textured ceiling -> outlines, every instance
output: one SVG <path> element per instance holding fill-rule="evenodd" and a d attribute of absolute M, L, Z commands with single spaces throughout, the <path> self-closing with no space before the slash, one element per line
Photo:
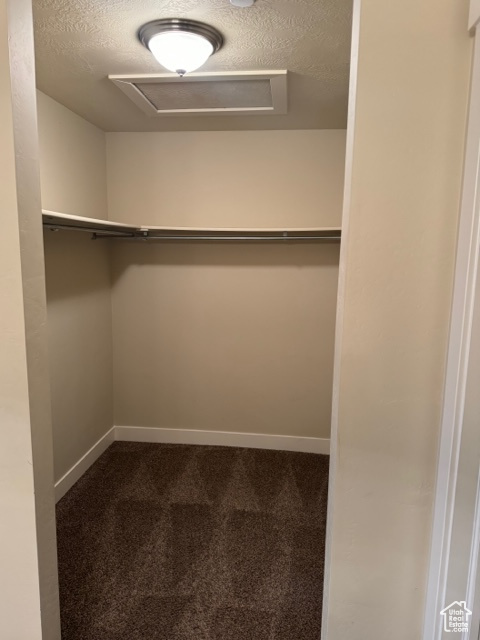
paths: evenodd
<path fill-rule="evenodd" d="M 34 11 L 38 88 L 106 131 L 147 131 L 342 128 L 346 125 L 352 0 L 259 0 L 249 9 L 235 8 L 226 0 L 33 0 Z M 200 71 L 222 71 L 288 69 L 288 114 L 272 116 L 209 116 L 149 118 L 106 78 L 110 74 L 164 73 L 163 69 L 137 39 L 138 28 L 147 21 L 167 17 L 186 17 L 206 22 L 219 29 L 225 37 L 224 47 L 210 59 Z"/>

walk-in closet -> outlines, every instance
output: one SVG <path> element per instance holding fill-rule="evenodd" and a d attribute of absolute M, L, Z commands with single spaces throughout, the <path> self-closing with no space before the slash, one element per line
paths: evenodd
<path fill-rule="evenodd" d="M 244 8 L 227 1 L 192 3 L 63 3 L 34 1 L 38 121 L 43 218 L 61 616 L 63 640 L 225 640 L 319 640 L 321 628 L 337 290 L 343 198 L 351 2 L 337 3 L 331 45 L 317 39 L 330 2 L 274 5 L 260 0 Z M 155 79 L 165 71 L 135 34 L 142 24 L 173 16 L 213 23 L 224 36 L 225 43 L 198 74 Z M 201 111 L 204 103 L 233 104 L 240 104 L 238 112 Z M 187 102 L 191 113 L 161 113 L 165 103 L 172 108 Z M 148 114 L 138 95 L 157 103 L 158 113 Z M 321 67 L 328 58 L 333 70 L 330 80 Z M 244 40 L 250 41 L 255 57 L 241 48 Z M 272 109 L 258 107 L 269 93 Z M 272 38 L 258 37 L 269 24 Z M 201 75 L 205 70 L 223 75 Z"/>
<path fill-rule="evenodd" d="M 480 2 L 465 0 L 295 0 L 0 0 L 0 640 L 433 640 L 441 635 L 450 600 L 460 605 L 474 635 L 478 629 L 478 523 L 475 331 L 478 255 L 478 84 Z"/>

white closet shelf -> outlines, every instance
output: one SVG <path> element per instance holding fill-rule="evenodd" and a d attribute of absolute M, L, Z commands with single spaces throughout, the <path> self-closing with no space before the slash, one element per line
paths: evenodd
<path fill-rule="evenodd" d="M 42 214 L 44 227 L 54 231 L 63 230 L 87 232 L 92 233 L 94 238 L 116 238 L 167 241 L 197 241 L 201 242 L 220 241 L 257 241 L 261 242 L 290 240 L 297 241 L 338 241 L 341 237 L 341 227 L 278 228 L 218 228 L 188 227 L 140 226 L 43 210 Z"/>
<path fill-rule="evenodd" d="M 129 237 L 139 230 L 137 226 L 105 220 L 62 213 L 43 210 L 42 212 L 43 226 L 52 230 L 65 230 L 89 232 L 95 233 L 101 235 L 108 234 L 125 236 Z"/>

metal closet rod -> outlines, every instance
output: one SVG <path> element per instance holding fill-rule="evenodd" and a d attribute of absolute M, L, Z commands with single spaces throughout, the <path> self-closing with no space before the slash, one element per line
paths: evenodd
<path fill-rule="evenodd" d="M 146 236 L 140 235 L 128 238 L 126 239 L 135 240 L 167 241 L 178 242 L 185 240 L 189 242 L 195 241 L 204 242 L 220 241 L 223 242 L 248 242 L 255 241 L 259 242 L 268 241 L 277 241 L 284 242 L 290 240 L 340 240 L 340 235 L 334 235 L 319 234 L 313 235 L 262 235 L 238 235 L 223 233 L 225 234 L 199 235 L 192 234 L 190 235 L 185 234 L 177 235 L 170 234 L 158 235 L 150 235 Z"/>
<path fill-rule="evenodd" d="M 339 241 L 341 236 L 325 235 L 289 236 L 278 236 L 274 235 L 254 236 L 246 235 L 242 236 L 232 235 L 162 235 L 156 236 L 154 235 L 144 236 L 139 235 L 123 239 L 133 240 L 154 241 L 174 241 L 172 242 L 184 241 L 193 242 L 191 241 L 208 242 L 216 241 L 223 242 L 227 241 L 230 242 L 262 242 L 266 241 L 270 242 L 275 241 L 283 242 L 288 241 L 303 241 L 322 240 Z"/>
<path fill-rule="evenodd" d="M 179 242 L 183 241 L 194 242 L 264 242 L 309 241 L 340 241 L 340 232 L 321 233 L 301 235 L 290 232 L 280 232 L 276 234 L 257 233 L 239 235 L 220 232 L 209 234 L 176 234 L 143 230 L 122 231 L 115 229 L 101 229 L 92 226 L 69 224 L 60 224 L 53 222 L 44 222 L 44 227 L 53 231 L 61 230 L 87 232 L 92 234 L 92 239 L 113 238 L 128 240 L 155 241 L 160 242 L 164 241 Z"/>
<path fill-rule="evenodd" d="M 103 230 L 95 227 L 91 227 L 80 225 L 69 225 L 71 224 L 64 225 L 56 223 L 44 222 L 43 227 L 53 232 L 65 230 L 66 231 L 75 231 L 92 233 L 96 237 L 113 237 L 131 238 L 135 237 L 135 232 L 129 232 L 113 230 Z"/>
<path fill-rule="evenodd" d="M 229 236 L 225 235 L 211 236 L 182 235 L 178 236 L 156 236 L 124 235 L 120 234 L 110 235 L 107 233 L 99 233 L 93 232 L 92 239 L 117 239 L 138 242 L 191 242 L 227 242 L 231 243 L 240 242 L 255 242 L 259 243 L 264 242 L 293 242 L 298 241 L 302 242 L 315 241 L 323 241 L 340 242 L 340 236 L 322 236 L 318 235 L 312 236 Z"/>

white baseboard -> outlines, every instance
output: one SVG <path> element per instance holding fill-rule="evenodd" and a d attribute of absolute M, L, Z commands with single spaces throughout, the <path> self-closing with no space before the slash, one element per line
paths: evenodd
<path fill-rule="evenodd" d="M 98 441 L 62 478 L 55 483 L 55 499 L 57 503 L 80 478 L 89 468 L 115 440 L 115 426 L 101 438 Z"/>
<path fill-rule="evenodd" d="M 303 452 L 329 455 L 330 449 L 330 440 L 323 438 L 303 437 L 249 433 L 227 432 L 146 427 L 116 426 L 109 430 L 62 478 L 55 483 L 55 499 L 57 503 L 104 452 L 114 441 L 162 443 L 226 446 Z"/>
<path fill-rule="evenodd" d="M 115 426 L 115 440 L 120 441 L 204 445 L 227 446 L 279 450 L 323 454 L 328 455 L 330 450 L 330 440 L 325 438 L 303 437 L 249 433 L 210 431 L 145 427 Z"/>

